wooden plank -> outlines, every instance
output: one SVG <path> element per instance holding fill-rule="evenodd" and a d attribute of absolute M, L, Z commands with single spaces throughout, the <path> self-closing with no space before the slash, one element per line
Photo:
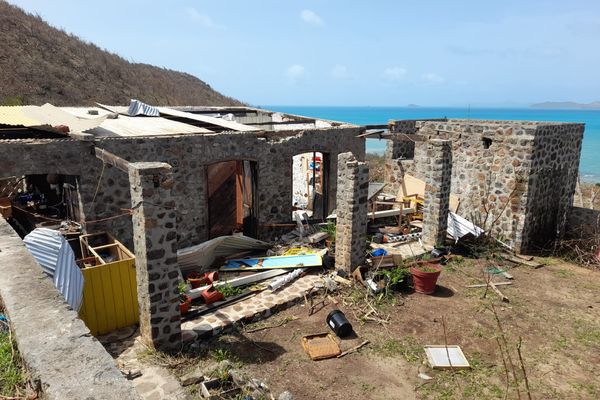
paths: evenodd
<path fill-rule="evenodd" d="M 500 297 L 503 302 L 509 302 L 509 300 L 497 287 L 495 283 L 491 282 L 489 282 L 489 285 L 496 294 Z"/>
<path fill-rule="evenodd" d="M 124 172 L 128 173 L 129 163 L 128 161 L 109 152 L 103 149 L 98 147 L 94 147 L 94 151 L 97 158 L 108 164 L 113 166 Z"/>
<path fill-rule="evenodd" d="M 475 285 L 470 285 L 464 286 L 467 288 L 480 288 L 488 286 L 487 284 L 473 284 Z M 503 285 L 511 285 L 514 283 L 512 282 L 494 282 L 494 285 L 498 286 Z"/>

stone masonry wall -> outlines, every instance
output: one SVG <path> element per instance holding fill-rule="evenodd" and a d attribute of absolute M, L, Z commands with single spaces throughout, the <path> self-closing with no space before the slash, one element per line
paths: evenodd
<path fill-rule="evenodd" d="M 178 292 L 179 275 L 177 268 L 177 234 L 175 204 L 172 194 L 174 183 L 171 167 L 167 164 L 154 162 L 142 162 L 129 164 L 129 174 L 131 185 L 131 194 L 133 202 L 133 237 L 136 259 L 136 277 L 138 288 L 138 301 L 140 312 L 140 333 L 147 343 L 164 350 L 177 349 L 181 346 L 181 331 Z"/>
<path fill-rule="evenodd" d="M 426 141 L 415 143 L 413 175 L 421 179 L 425 178 L 423 166 L 427 165 L 426 142 L 432 139 L 446 139 L 452 141 L 453 162 L 451 191 L 460 198 L 459 214 L 480 226 L 490 229 L 506 243 L 515 246 L 516 250 L 526 252 L 539 244 L 531 239 L 541 232 L 551 230 L 556 237 L 556 231 L 565 225 L 553 222 L 566 219 L 566 211 L 571 207 L 583 130 L 583 124 L 543 123 L 519 121 L 448 120 L 444 121 L 420 121 L 416 123 L 418 134 L 424 136 Z M 553 194 L 549 182 L 554 180 L 558 183 Z M 560 219 L 547 216 L 552 209 L 551 215 L 560 215 Z"/>
<path fill-rule="evenodd" d="M 569 213 L 567 222 L 566 233 L 567 238 L 572 239 L 590 238 L 600 234 L 600 210 L 578 207 L 573 207 Z"/>
<path fill-rule="evenodd" d="M 555 240 L 559 240 L 564 236 L 566 223 L 572 207 L 579 171 L 579 164 L 584 128 L 583 124 L 557 124 L 538 127 L 535 134 L 531 171 L 528 180 L 528 192 L 527 213 L 524 224 L 522 247 L 533 251 L 550 246 Z"/>
<path fill-rule="evenodd" d="M 337 128 L 279 132 L 266 134 L 225 132 L 221 134 L 139 138 L 106 138 L 95 141 L 95 145 L 105 149 L 131 162 L 165 162 L 172 166 L 174 181 L 173 195 L 177 207 L 178 247 L 184 247 L 203 242 L 208 239 L 208 230 L 206 167 L 211 163 L 239 159 L 252 160 L 258 163 L 257 183 L 258 221 L 260 225 L 290 222 L 292 207 L 292 157 L 297 154 L 314 150 L 329 155 L 330 165 L 328 177 L 329 187 L 329 213 L 335 208 L 337 177 L 337 157 L 340 152 L 351 151 L 360 160 L 365 160 L 364 138 L 355 137 L 360 133 L 360 127 L 335 127 Z M 0 177 L 51 172 L 78 176 L 83 212 L 88 220 L 96 220 L 124 213 L 122 209 L 132 207 L 127 174 L 113 167 L 105 165 L 93 155 L 93 143 L 68 139 L 64 140 L 10 140 L 0 141 L 0 158 L 3 167 Z M 132 249 L 132 219 L 126 216 L 87 225 L 90 231 L 109 230 L 121 241 Z M 259 230 L 259 236 L 266 237 L 270 233 L 268 229 Z"/>
<path fill-rule="evenodd" d="M 343 153 L 338 156 L 338 187 L 337 210 L 336 243 L 336 255 L 335 260 L 336 268 L 351 272 L 364 262 L 366 249 L 368 180 L 368 165 L 364 162 L 360 162 L 350 153 Z"/>
<path fill-rule="evenodd" d="M 424 216 L 422 241 L 425 246 L 434 247 L 443 246 L 445 242 L 448 223 L 452 162 L 452 150 L 450 141 L 434 139 L 427 143 L 427 164 L 425 168 L 426 182 L 425 194 L 423 212 Z"/>

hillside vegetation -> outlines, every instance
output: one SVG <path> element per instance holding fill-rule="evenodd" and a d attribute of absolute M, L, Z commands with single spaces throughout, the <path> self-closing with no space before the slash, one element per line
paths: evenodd
<path fill-rule="evenodd" d="M 93 44 L 85 42 L 75 36 L 50 26 L 38 16 L 31 15 L 17 7 L 0 0 L 0 104 L 8 105 L 21 104 L 42 104 L 48 102 L 58 106 L 91 105 L 95 102 L 110 104 L 128 104 L 131 98 L 158 105 L 241 105 L 239 101 L 218 93 L 203 81 L 189 74 L 139 63 L 131 63 L 117 55 L 103 50 Z"/>

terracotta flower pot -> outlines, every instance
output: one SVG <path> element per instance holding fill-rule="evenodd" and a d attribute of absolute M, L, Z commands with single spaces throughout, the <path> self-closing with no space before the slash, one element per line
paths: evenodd
<path fill-rule="evenodd" d="M 419 293 L 427 294 L 431 294 L 435 292 L 437 280 L 441 272 L 442 267 L 438 264 L 425 264 L 418 267 L 411 267 L 410 271 L 413 277 L 413 282 L 415 291 Z"/>
<path fill-rule="evenodd" d="M 184 315 L 188 313 L 191 306 L 192 300 L 190 296 L 183 294 L 181 295 L 180 296 L 180 301 L 179 308 L 181 315 Z"/>

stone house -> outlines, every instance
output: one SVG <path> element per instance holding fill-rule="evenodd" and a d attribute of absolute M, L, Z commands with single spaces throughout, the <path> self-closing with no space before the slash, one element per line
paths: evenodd
<path fill-rule="evenodd" d="M 396 193 L 402 184 L 404 173 L 426 181 L 427 167 L 430 163 L 431 152 L 427 144 L 432 140 L 447 140 L 451 142 L 451 159 L 439 160 L 440 163 L 451 163 L 451 191 L 460 201 L 457 213 L 481 226 L 517 251 L 525 253 L 538 251 L 551 245 L 564 234 L 566 223 L 573 204 L 573 198 L 578 178 L 579 162 L 584 129 L 584 124 L 547 122 L 444 119 L 429 120 L 403 120 L 390 122 L 386 156 L 386 168 L 385 179 L 389 192 Z"/>

